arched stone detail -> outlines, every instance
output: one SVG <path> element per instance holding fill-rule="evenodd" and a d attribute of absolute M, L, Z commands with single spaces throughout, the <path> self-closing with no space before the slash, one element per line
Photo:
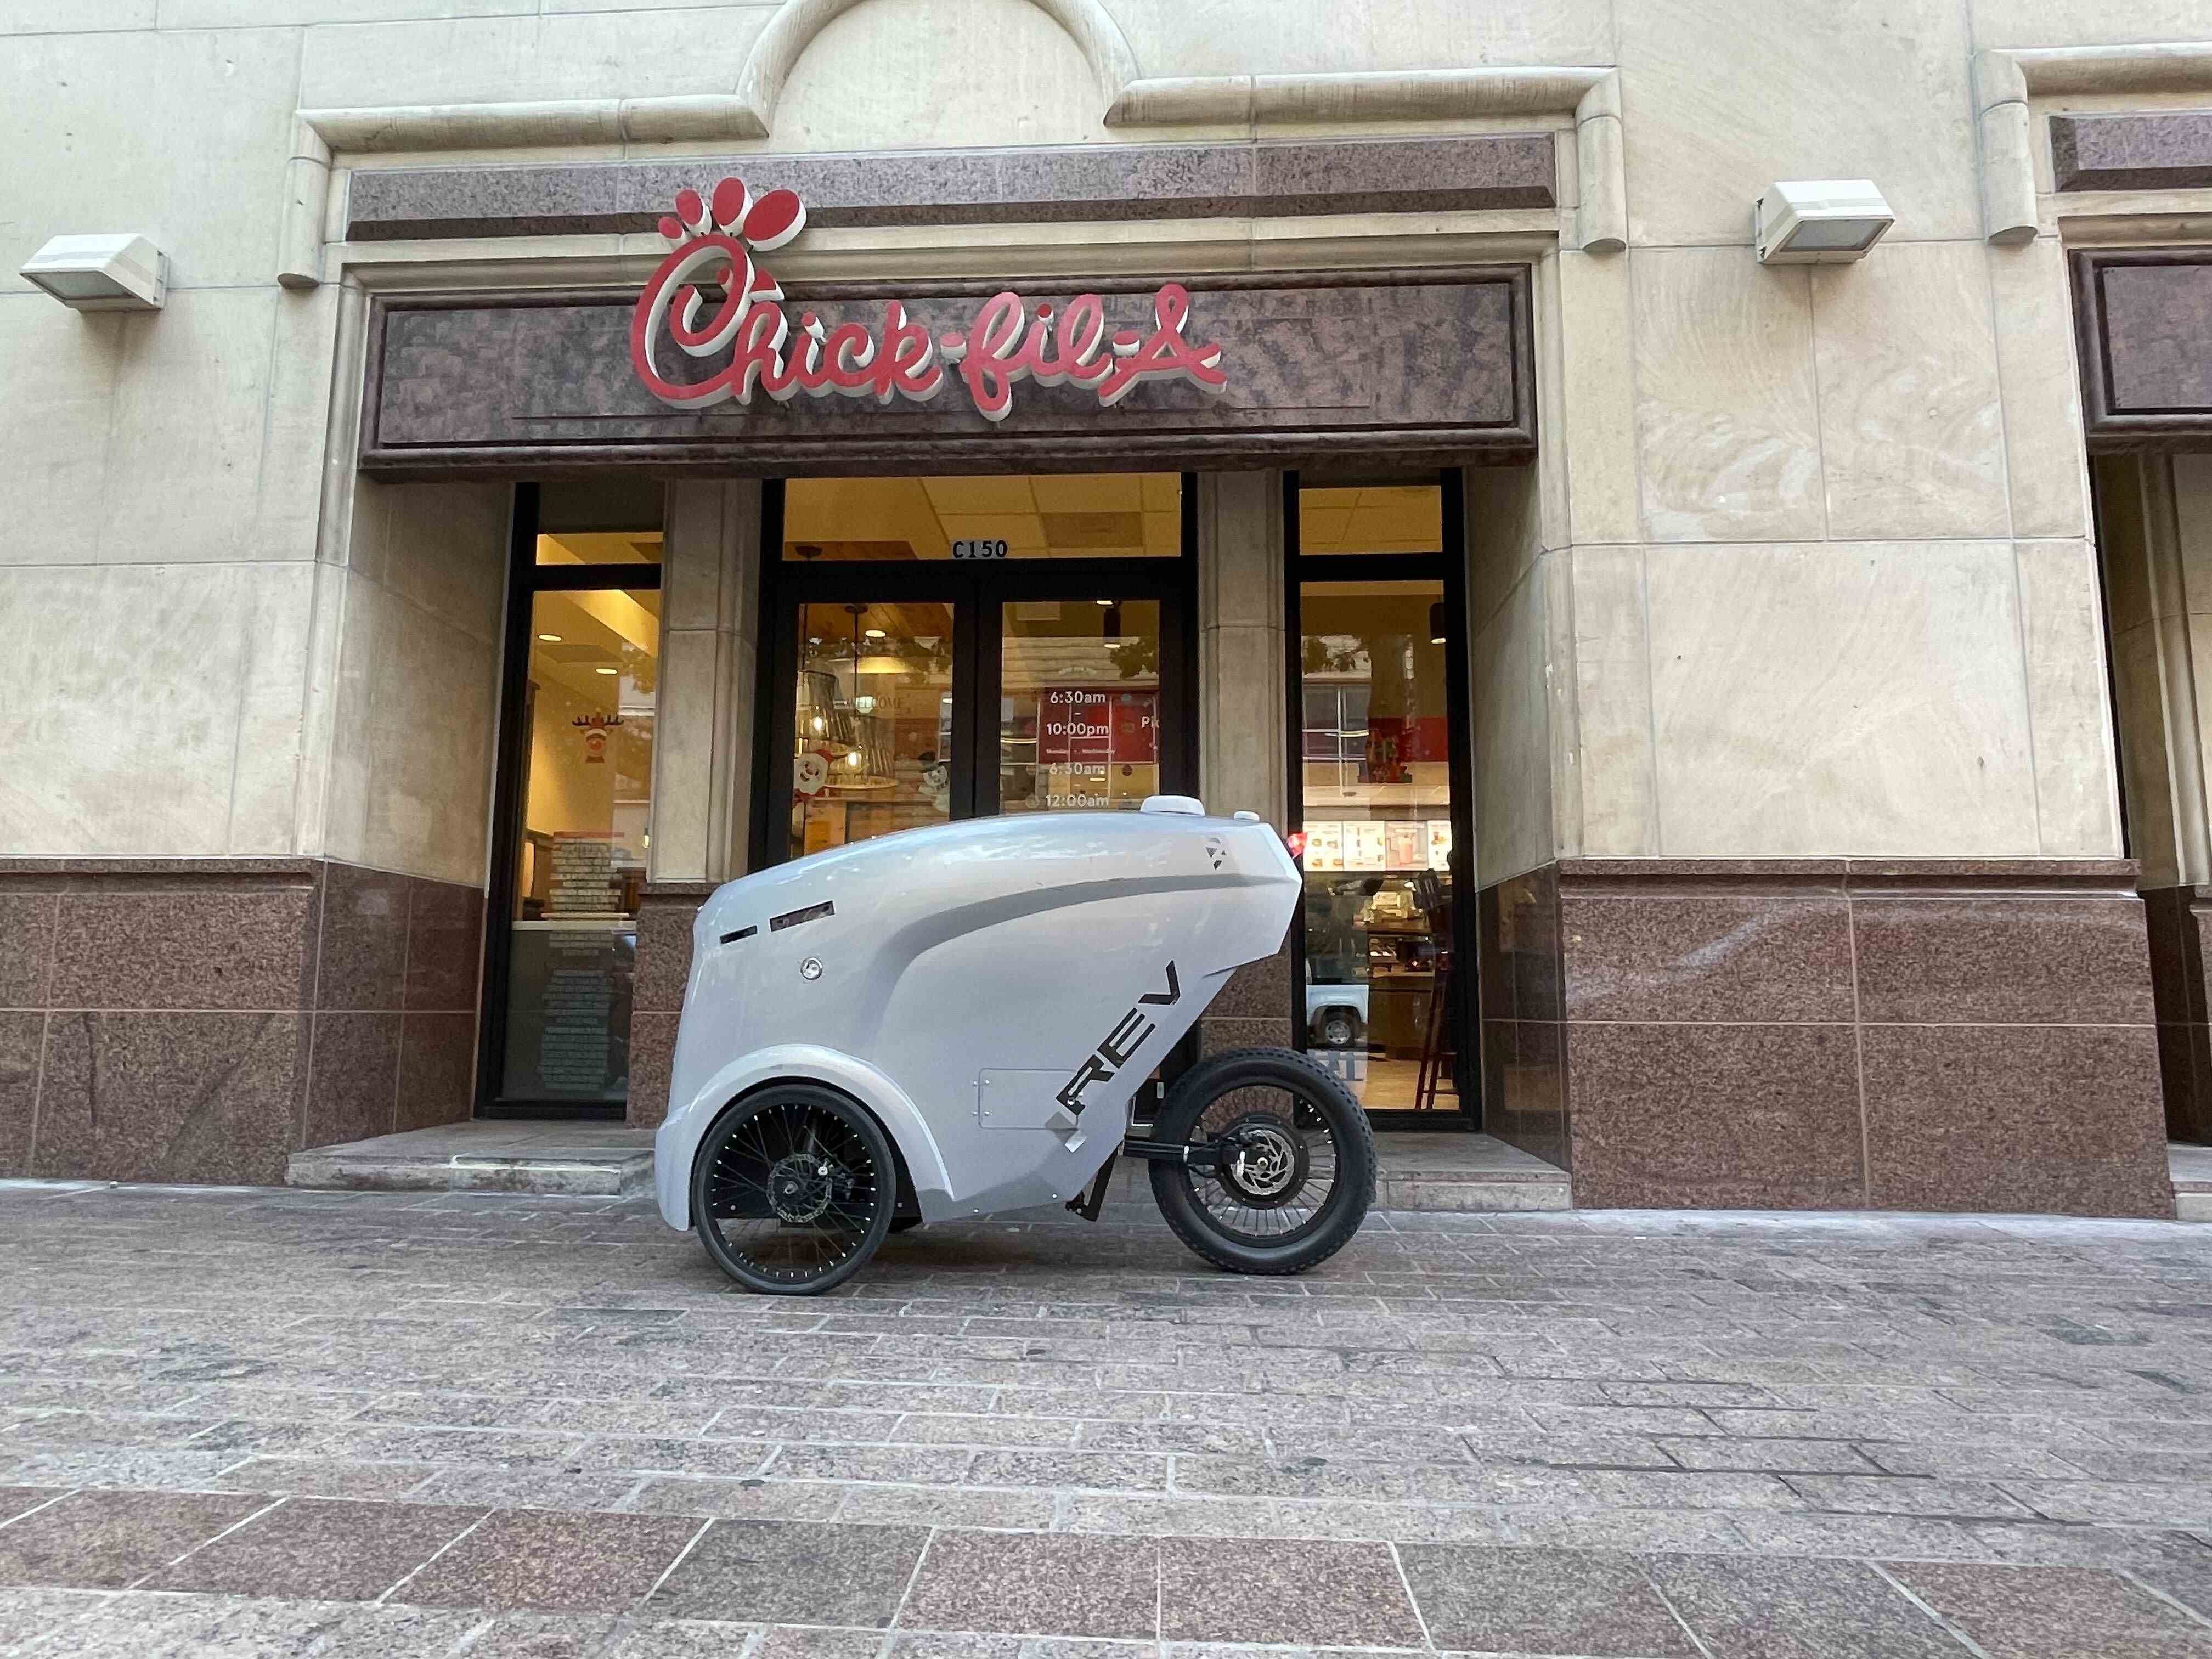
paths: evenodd
<path fill-rule="evenodd" d="M 792 69 L 822 30 L 861 0 L 787 0 L 756 40 L 738 79 L 736 91 L 739 100 L 757 114 L 763 130 L 772 126 L 775 107 Z M 1137 76 L 1135 58 L 1125 34 L 1098 0 L 1027 0 L 1054 20 L 1076 43 L 1099 87 L 1102 110 L 1109 106 Z"/>

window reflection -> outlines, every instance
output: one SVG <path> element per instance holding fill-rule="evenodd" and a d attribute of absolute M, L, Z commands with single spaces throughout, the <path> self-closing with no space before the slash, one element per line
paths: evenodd
<path fill-rule="evenodd" d="M 927 601 L 879 605 L 809 605 L 799 609 L 799 671 L 793 726 L 790 853 L 796 857 L 951 817 L 953 620 L 950 605 Z"/>
<path fill-rule="evenodd" d="M 1301 590 L 1301 740 L 1305 885 L 1305 1037 L 1310 1052 L 1344 1079 L 1370 1109 L 1457 1109 L 1453 1079 L 1449 743 L 1441 582 L 1306 583 Z"/>

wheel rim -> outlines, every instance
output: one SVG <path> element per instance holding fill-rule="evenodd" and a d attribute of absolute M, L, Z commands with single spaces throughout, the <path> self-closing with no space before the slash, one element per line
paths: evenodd
<path fill-rule="evenodd" d="M 1352 1028 L 1348 1020 L 1340 1017 L 1332 1018 L 1325 1024 L 1323 1036 L 1327 1046 L 1341 1047 L 1348 1046 L 1352 1040 Z"/>
<path fill-rule="evenodd" d="M 704 1181 L 704 1212 L 722 1253 L 732 1264 L 762 1280 L 784 1285 L 804 1285 L 832 1275 L 860 1255 L 890 1194 L 866 1140 L 850 1120 L 828 1105 L 805 1100 L 767 1103 L 719 1131 Z"/>
<path fill-rule="evenodd" d="M 1185 1168 L 1179 1172 L 1206 1219 L 1225 1237 L 1241 1243 L 1270 1247 L 1294 1243 L 1318 1228 L 1340 1188 L 1336 1138 L 1317 1097 L 1292 1088 L 1256 1085 L 1233 1090 L 1206 1103 L 1186 1137 L 1194 1145 L 1235 1133 L 1241 1143 L 1240 1156 L 1212 1171 Z"/>

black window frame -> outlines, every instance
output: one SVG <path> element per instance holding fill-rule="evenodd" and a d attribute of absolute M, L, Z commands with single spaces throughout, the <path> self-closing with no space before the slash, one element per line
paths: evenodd
<path fill-rule="evenodd" d="M 1304 740 L 1302 600 L 1307 583 L 1408 580 L 1440 581 L 1446 619 L 1445 654 L 1448 776 L 1451 794 L 1452 973 L 1450 1014 L 1458 1035 L 1452 1062 L 1457 1110 L 1369 1109 L 1370 1121 L 1381 1129 L 1480 1130 L 1484 1121 L 1479 989 L 1479 897 L 1474 887 L 1473 715 L 1470 673 L 1471 628 L 1466 568 L 1464 475 L 1458 468 L 1443 468 L 1434 475 L 1441 490 L 1440 545 L 1436 551 L 1310 555 L 1303 551 L 1299 471 L 1286 469 L 1283 476 L 1287 751 L 1287 828 L 1304 830 Z M 1293 1045 L 1303 1053 L 1310 1044 L 1305 1014 L 1305 926 L 1303 898 L 1291 935 L 1290 1006 Z M 1396 483 L 1426 482 L 1409 476 Z"/>
<path fill-rule="evenodd" d="M 518 858 L 523 828 L 522 759 L 528 735 L 525 726 L 534 598 L 540 592 L 609 588 L 661 589 L 664 564 L 639 562 L 540 566 L 536 558 L 541 515 L 541 489 L 536 482 L 524 482 L 514 488 L 509 528 L 509 560 L 502 636 L 500 699 L 495 762 L 490 863 L 487 883 L 483 969 L 479 1012 L 474 1112 L 477 1118 L 625 1121 L 628 1099 L 620 1102 L 557 1100 L 504 1096 L 500 1091 L 506 1048 Z"/>

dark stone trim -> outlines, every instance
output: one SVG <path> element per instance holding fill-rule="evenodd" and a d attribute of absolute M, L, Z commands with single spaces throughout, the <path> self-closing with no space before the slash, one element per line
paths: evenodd
<path fill-rule="evenodd" d="M 565 411 L 559 419 L 655 422 L 650 433 L 550 439 L 489 430 L 484 437 L 387 434 L 385 392 L 399 320 L 421 313 L 472 312 L 495 317 L 518 311 L 635 307 L 635 293 L 599 289 L 491 295 L 375 296 L 370 307 L 360 467 L 388 480 L 601 476 L 611 466 L 667 476 L 910 473 L 918 468 L 971 472 L 1269 466 L 1371 454 L 1439 467 L 1526 461 L 1535 453 L 1534 337 L 1528 266 L 1486 265 L 1193 276 L 1185 283 L 1193 295 L 1466 288 L 1502 289 L 1495 316 L 1443 317 L 1463 326 L 1456 341 L 1425 338 L 1403 364 L 1361 390 L 1382 410 L 1400 410 L 1410 392 L 1456 392 L 1471 363 L 1487 366 L 1500 380 L 1494 411 L 1446 425 L 1335 419 L 1336 405 L 1315 405 L 1317 425 L 1261 424 L 1266 409 L 1146 408 L 1142 392 L 1093 427 L 1069 429 L 1066 408 L 1040 404 L 1027 428 L 1022 410 L 997 430 L 946 410 L 886 422 L 880 413 L 830 400 L 843 423 L 826 431 L 799 399 L 785 431 L 772 411 L 728 405 L 704 413 L 631 408 Z M 1003 283 L 964 281 L 792 283 L 787 302 L 864 305 L 893 297 L 918 301 L 991 295 Z M 435 374 L 478 392 L 532 371 L 503 358 L 484 326 L 463 325 L 464 343 L 435 353 Z M 1087 290 L 1110 297 L 1150 295 L 1161 278 L 1121 276 L 1108 279 L 1041 278 L 1022 289 L 1040 300 Z M 455 422 L 466 409 L 418 376 L 402 394 Z M 591 397 L 629 397 L 627 362 L 606 367 L 621 392 L 594 384 Z M 1268 366 L 1291 380 L 1313 372 L 1293 361 Z"/>
<path fill-rule="evenodd" d="M 0 1175 L 193 1182 L 281 1182 L 288 1154 L 303 1146 L 468 1117 L 484 912 L 480 888 L 314 858 L 252 859 L 10 859 L 0 861 Z"/>
<path fill-rule="evenodd" d="M 2171 451 L 2203 447 L 2212 438 L 2212 247 L 2173 247 L 2156 249 L 2081 249 L 2069 255 L 2087 445 L 2093 452 Z"/>
<path fill-rule="evenodd" d="M 2182 961 L 2182 927 L 2149 927 L 2128 860 L 1568 860 L 1486 888 L 1480 902 L 1487 1127 L 1544 1157 L 1570 1145 L 1577 1203 L 1588 1206 L 1905 1208 L 2171 1216 L 2163 1146 L 2174 1084 L 2209 1077 L 2203 1045 L 2193 1042 L 2203 963 Z M 2155 987 L 2153 963 L 2161 955 L 2198 975 L 2198 1002 Z M 2177 895 L 2166 909 L 2195 912 L 2195 895 Z"/>
<path fill-rule="evenodd" d="M 793 188 L 806 200 L 809 224 L 820 227 L 1036 223 L 1378 212 L 1426 212 L 1551 207 L 1555 204 L 1553 135 L 1542 131 L 1433 137 L 919 151 L 878 155 L 766 155 L 541 166 L 356 169 L 349 189 L 346 235 L 355 240 L 653 232 L 682 187 L 702 188 L 734 173 L 757 190 Z"/>
<path fill-rule="evenodd" d="M 2195 189 L 2212 186 L 2212 109 L 2157 112 L 2130 112 L 2105 115 L 2057 114 L 2051 118 L 2054 183 L 2058 192 L 2114 190 Z"/>

